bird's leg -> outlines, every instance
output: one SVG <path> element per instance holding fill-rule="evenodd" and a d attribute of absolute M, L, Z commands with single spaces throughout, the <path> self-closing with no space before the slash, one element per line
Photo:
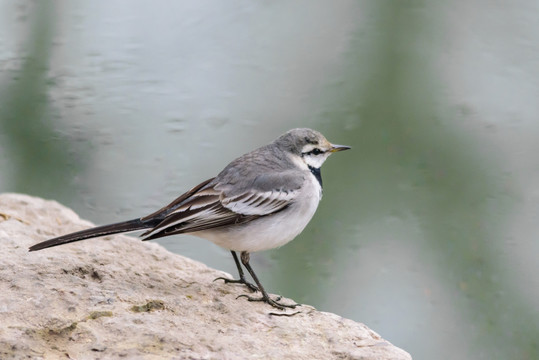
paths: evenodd
<path fill-rule="evenodd" d="M 281 310 L 283 310 L 286 308 L 294 308 L 302 304 L 285 304 L 279 303 L 280 297 L 276 300 L 271 299 L 263 287 L 253 270 L 249 263 L 250 258 L 250 254 L 244 250 L 241 254 L 241 261 L 252 277 L 256 283 L 259 289 L 262 294 L 262 296 L 258 298 L 251 297 L 246 295 L 241 295 L 237 297 L 246 297 L 250 301 L 262 301 L 267 303 L 272 306 Z"/>
<path fill-rule="evenodd" d="M 245 277 L 244 273 L 235 251 L 231 251 L 233 257 L 238 270 L 239 275 L 239 279 L 235 280 L 236 279 L 230 279 L 222 277 L 218 277 L 213 281 L 219 280 L 223 280 L 226 284 L 231 283 L 238 283 L 243 284 L 248 287 L 251 291 L 255 292 L 259 289 L 254 285 L 246 280 Z"/>

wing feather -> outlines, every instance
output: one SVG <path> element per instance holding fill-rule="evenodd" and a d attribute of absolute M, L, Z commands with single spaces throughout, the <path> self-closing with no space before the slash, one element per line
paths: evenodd
<path fill-rule="evenodd" d="M 245 196 L 245 194 L 229 198 L 225 198 L 221 200 L 222 206 L 234 212 L 246 215 L 267 215 L 279 210 L 280 210 L 291 203 L 297 194 L 297 191 L 283 191 L 273 190 L 275 191 L 255 192 L 246 193 L 250 196 Z"/>

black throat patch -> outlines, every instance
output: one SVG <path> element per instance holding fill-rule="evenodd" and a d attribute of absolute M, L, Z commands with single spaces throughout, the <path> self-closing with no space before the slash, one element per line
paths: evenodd
<path fill-rule="evenodd" d="M 309 166 L 309 169 L 311 172 L 315 177 L 319 183 L 322 189 L 323 184 L 322 186 L 321 168 L 316 168 Z"/>

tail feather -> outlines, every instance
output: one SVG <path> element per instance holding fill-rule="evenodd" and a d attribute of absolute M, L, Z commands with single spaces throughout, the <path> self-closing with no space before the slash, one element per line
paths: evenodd
<path fill-rule="evenodd" d="M 96 237 L 145 229 L 155 226 L 154 221 L 143 221 L 140 219 L 134 219 L 132 220 L 106 225 L 96 227 L 68 234 L 51 239 L 45 241 L 34 245 L 29 248 L 29 251 L 35 251 L 68 243 Z"/>

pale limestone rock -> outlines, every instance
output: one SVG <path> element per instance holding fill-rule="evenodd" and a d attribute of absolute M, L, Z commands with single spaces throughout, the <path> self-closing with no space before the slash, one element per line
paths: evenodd
<path fill-rule="evenodd" d="M 27 252 L 29 246 L 45 239 L 91 226 L 89 222 L 81 220 L 74 212 L 53 201 L 17 194 L 0 194 L 0 243 L 2 247 L 0 259 L 0 359 L 14 358 L 133 359 L 411 359 L 410 355 L 386 341 L 364 325 L 329 313 L 320 312 L 309 306 L 299 307 L 300 313 L 292 317 L 279 317 L 268 314 L 277 311 L 262 303 L 251 303 L 236 296 L 247 291 L 241 286 L 212 281 L 222 273 L 197 262 L 169 252 L 157 244 L 125 236 L 114 236 L 71 244 L 35 252 Z"/>

